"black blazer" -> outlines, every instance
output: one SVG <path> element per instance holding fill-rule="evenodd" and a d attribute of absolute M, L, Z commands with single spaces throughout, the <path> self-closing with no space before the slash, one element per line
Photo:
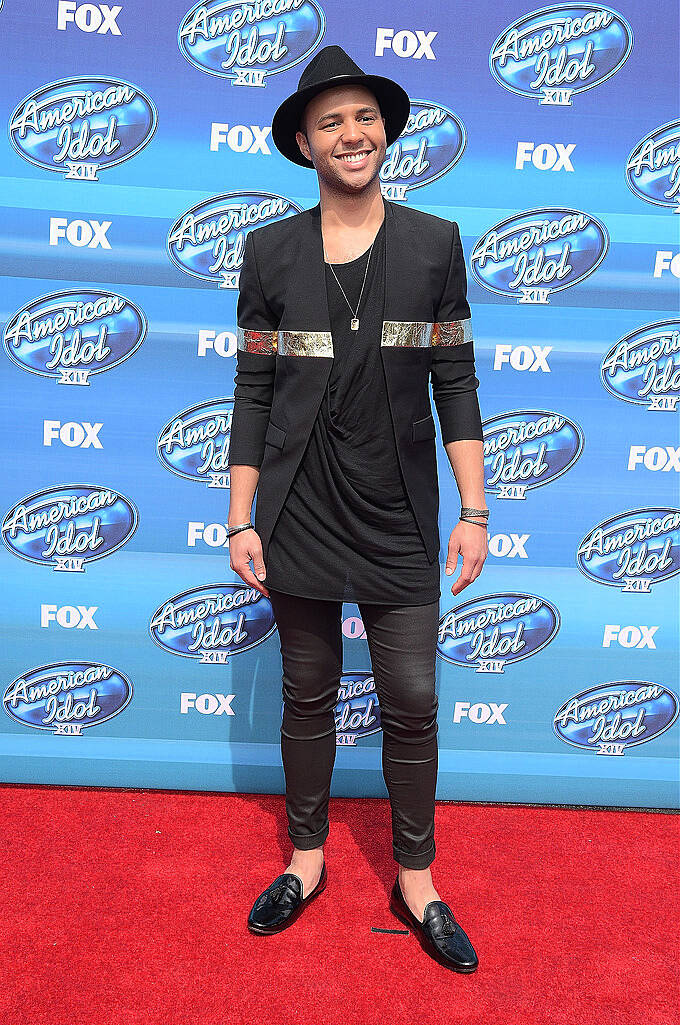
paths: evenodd
<path fill-rule="evenodd" d="M 271 534 L 305 450 L 333 364 L 333 346 L 327 302 L 320 203 L 313 208 L 250 231 L 246 237 L 237 308 L 237 360 L 229 457 L 230 465 L 248 464 L 260 469 L 254 525 L 262 541 L 265 564 Z M 477 393 L 470 311 L 466 296 L 466 272 L 458 224 L 416 209 L 385 200 L 385 308 L 380 348 L 397 451 L 406 490 L 430 561 L 440 552 L 438 525 L 439 498 L 434 424 L 429 395 L 430 376 L 443 442 L 483 438 Z"/>

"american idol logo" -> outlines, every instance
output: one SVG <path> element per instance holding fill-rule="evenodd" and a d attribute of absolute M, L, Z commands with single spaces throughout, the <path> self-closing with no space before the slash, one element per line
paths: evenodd
<path fill-rule="evenodd" d="M 668 729 L 678 719 L 678 697 L 665 686 L 650 682 L 622 680 L 597 685 L 568 699 L 556 713 L 553 723 L 554 734 L 561 740 L 583 750 L 593 750 L 602 755 L 624 755 L 626 749 L 653 740 Z"/>
<path fill-rule="evenodd" d="M 119 79 L 104 77 L 74 77 L 60 80 L 41 87 L 20 102 L 9 119 L 9 139 L 19 155 L 42 169 L 64 172 L 66 178 L 96 181 L 98 170 L 112 167 L 134 156 L 148 144 L 157 127 L 157 111 L 151 99 L 136 86 Z"/>
<path fill-rule="evenodd" d="M 538 98 L 541 105 L 571 105 L 572 95 L 594 88 L 607 80 L 621 68 L 631 51 L 633 39 L 632 28 L 621 14 L 600 4 L 557 4 L 523 15 L 502 32 L 491 47 L 489 62 L 491 74 L 505 88 L 519 95 Z"/>
<path fill-rule="evenodd" d="M 377 697 L 374 678 L 372 671 L 343 671 L 338 692 L 338 701 L 335 708 L 336 740 L 337 746 L 354 746 L 357 739 L 379 732 L 381 728 L 380 710 Z"/>
<path fill-rule="evenodd" d="M 4 691 L 3 706 L 7 716 L 21 725 L 57 734 L 73 736 L 82 735 L 84 728 L 100 725 L 116 716 L 129 704 L 133 694 L 131 681 L 120 671 L 103 663 L 88 661 L 74 661 L 53 663 L 30 670 L 10 683 Z"/>
<path fill-rule="evenodd" d="M 458 666 L 473 667 L 480 673 L 503 673 L 505 665 L 533 656 L 552 641 L 561 626 L 559 610 L 545 598 L 527 593 L 507 592 L 481 596 L 463 603 L 446 612 L 439 620 L 437 654 L 446 661 Z"/>
<path fill-rule="evenodd" d="M 22 369 L 43 377 L 54 378 L 59 384 L 88 385 L 90 376 L 115 368 L 135 353 L 146 337 L 147 321 L 142 311 L 128 299 L 113 292 L 96 289 L 79 289 L 51 293 L 31 301 L 9 318 L 4 331 L 4 348 L 8 357 Z"/>
<path fill-rule="evenodd" d="M 645 406 L 650 411 L 676 411 L 680 397 L 680 319 L 656 322 L 637 329 L 616 342 L 603 358 L 600 369 L 602 384 L 613 395 L 627 402 Z"/>
<path fill-rule="evenodd" d="M 680 119 L 665 124 L 657 128 L 644 137 L 634 148 L 628 157 L 626 167 L 626 182 L 631 191 L 640 198 L 655 205 L 673 208 L 675 213 L 680 213 Z"/>
<path fill-rule="evenodd" d="M 81 484 L 65 484 L 47 488 L 20 500 L 5 514 L 2 525 L 2 538 L 5 545 L 12 553 L 35 564 L 52 566 L 57 571 L 83 572 L 86 564 L 110 555 L 124 545 L 135 532 L 138 522 L 138 511 L 132 502 L 116 490 L 102 486 Z"/>
<path fill-rule="evenodd" d="M 157 441 L 157 454 L 162 464 L 174 473 L 188 480 L 206 483 L 210 487 L 228 488 L 230 479 L 228 469 L 229 441 L 233 410 L 233 398 L 219 398 L 205 401 L 177 414 L 162 428 Z"/>
<path fill-rule="evenodd" d="M 239 272 L 242 264 L 247 232 L 260 225 L 280 220 L 292 214 L 303 212 L 297 204 L 280 196 L 264 192 L 234 192 L 210 198 L 198 204 L 180 216 L 169 230 L 166 246 L 169 257 L 182 271 L 225 288 L 239 289 Z"/>
<path fill-rule="evenodd" d="M 268 638 L 277 629 L 271 603 L 260 591 L 244 584 L 217 583 L 194 588 L 167 599 L 153 612 L 149 627 L 151 637 L 157 645 L 170 654 L 198 660 L 202 663 L 226 663 L 229 657 L 253 648 Z"/>
<path fill-rule="evenodd" d="M 178 46 L 183 57 L 196 68 L 211 75 L 230 79 L 234 86 L 266 86 L 267 77 L 289 69 L 303 61 L 314 49 L 323 36 L 325 29 L 325 15 L 316 0 L 209 0 L 194 5 L 182 19 L 178 32 Z"/>
<path fill-rule="evenodd" d="M 412 99 L 410 103 L 410 115 L 401 136 L 388 148 L 380 173 L 382 195 L 391 200 L 406 200 L 406 191 L 428 184 L 447 173 L 460 160 L 466 144 L 466 130 L 459 118 L 445 106 L 428 101 Z"/>
<path fill-rule="evenodd" d="M 575 209 L 557 208 L 541 208 L 515 214 L 493 226 L 478 239 L 470 256 L 470 270 L 481 285 L 498 294 L 518 299 L 518 303 L 547 304 L 551 293 L 573 286 L 588 277 L 600 265 L 608 250 L 609 236 L 605 225 L 592 215 Z"/>
<path fill-rule="evenodd" d="M 525 410 L 508 412 L 483 421 L 485 484 L 485 490 L 496 495 L 498 499 L 525 500 L 527 491 L 549 483 L 568 471 L 576 462 L 584 449 L 584 435 L 579 425 L 562 414 L 548 411 Z"/>
<path fill-rule="evenodd" d="M 680 509 L 656 507 L 637 509 L 617 514 L 599 523 L 589 531 L 580 542 L 576 552 L 577 566 L 584 575 L 597 583 L 617 587 L 625 592 L 650 593 L 652 585 L 675 576 L 680 570 Z"/>

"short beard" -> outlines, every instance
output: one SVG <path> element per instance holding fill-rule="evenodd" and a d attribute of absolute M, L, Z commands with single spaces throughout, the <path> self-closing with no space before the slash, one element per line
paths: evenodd
<path fill-rule="evenodd" d="M 379 177 L 380 170 L 385 159 L 385 150 L 379 163 L 376 174 L 372 177 L 360 188 L 354 188 L 344 180 L 334 176 L 328 176 L 320 172 L 313 160 L 313 152 L 310 147 L 310 159 L 319 177 L 323 181 L 327 188 L 339 195 L 346 196 L 355 196 L 364 191 L 372 185 L 375 179 Z M 331 157 L 330 160 L 335 160 L 335 157 Z"/>

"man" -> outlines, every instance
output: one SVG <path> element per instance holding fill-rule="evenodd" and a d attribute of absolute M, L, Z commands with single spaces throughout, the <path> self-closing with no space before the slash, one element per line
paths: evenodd
<path fill-rule="evenodd" d="M 464 568 L 451 589 L 455 595 L 480 574 L 487 552 L 481 424 L 464 262 L 457 224 L 382 199 L 379 174 L 387 149 L 404 130 L 410 111 L 408 94 L 392 80 L 364 73 L 339 46 L 324 47 L 301 75 L 297 90 L 280 105 L 271 124 L 275 145 L 290 161 L 316 170 L 321 201 L 316 207 L 248 233 L 240 282 L 236 387 L 230 445 L 231 493 L 229 522 L 231 568 L 272 602 L 281 642 L 284 706 L 281 734 L 289 834 L 294 846 L 290 864 L 258 898 L 247 921 L 251 931 L 266 935 L 288 927 L 325 888 L 327 875 L 322 846 L 329 831 L 327 809 L 336 742 L 334 712 L 342 668 L 342 601 L 357 601 L 366 630 L 383 728 L 383 769 L 392 807 L 393 853 L 400 867 L 389 902 L 394 913 L 416 930 L 429 954 L 456 972 L 474 972 L 478 963 L 472 944 L 434 887 L 429 867 L 434 859 L 434 796 L 437 768 L 435 658 L 439 605 L 438 494 L 434 423 L 429 403 L 430 376 L 444 443 L 462 498 L 461 518 L 450 534 L 446 573 L 452 574 L 460 552 Z M 257 488 L 255 526 L 248 519 Z"/>

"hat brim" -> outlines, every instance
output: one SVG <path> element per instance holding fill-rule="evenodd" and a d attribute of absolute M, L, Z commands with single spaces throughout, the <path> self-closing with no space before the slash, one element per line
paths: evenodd
<path fill-rule="evenodd" d="M 281 103 L 274 115 L 271 128 L 272 138 L 278 150 L 290 161 L 304 167 L 313 168 L 313 163 L 302 154 L 295 137 L 304 108 L 314 96 L 323 91 L 338 86 L 355 84 L 364 86 L 374 93 L 385 121 L 386 144 L 388 148 L 400 136 L 406 125 L 410 112 L 410 99 L 405 90 L 391 79 L 375 75 L 340 75 L 321 83 L 317 83 L 294 93 Z"/>

